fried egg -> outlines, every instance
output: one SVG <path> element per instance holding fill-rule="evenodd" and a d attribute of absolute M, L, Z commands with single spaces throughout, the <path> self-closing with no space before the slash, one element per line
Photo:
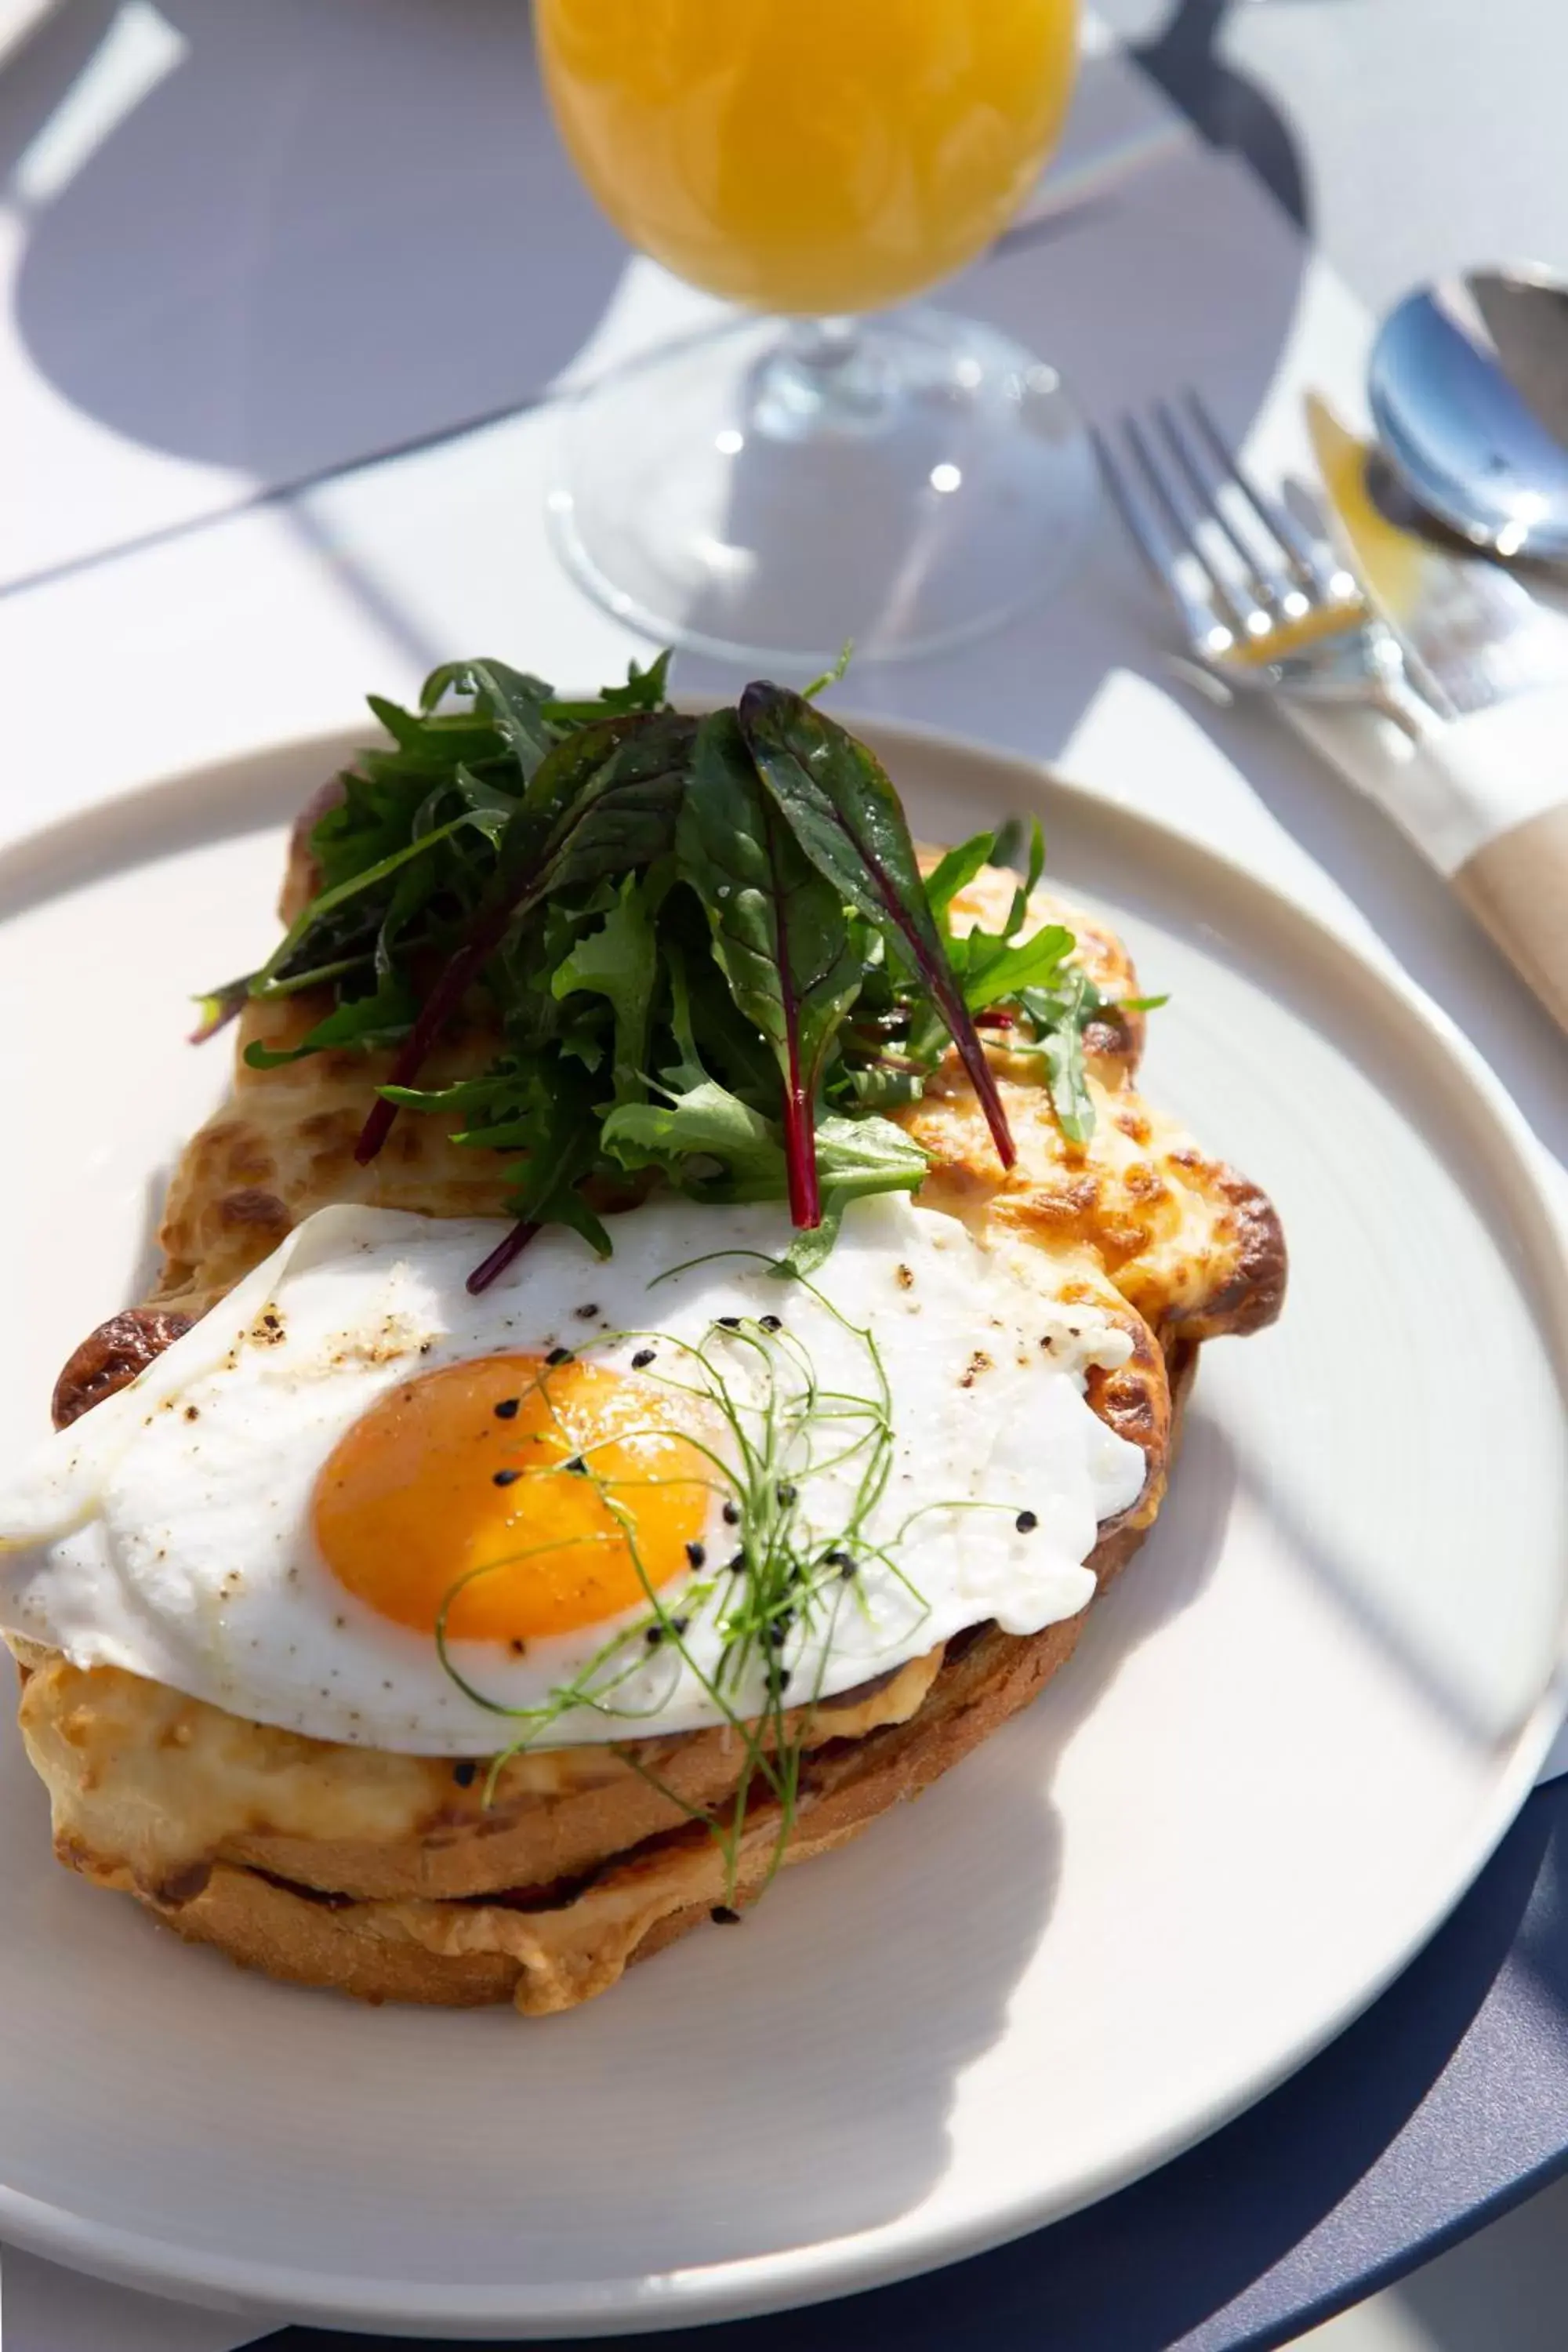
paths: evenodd
<path fill-rule="evenodd" d="M 1094 1309 L 1059 1298 L 1048 1256 L 1018 1242 L 981 1245 L 957 1221 L 894 1196 L 852 1204 L 836 1248 L 809 1283 L 779 1279 L 774 1263 L 791 1238 L 782 1210 L 653 1201 L 617 1218 L 607 1263 L 565 1229 L 550 1228 L 477 1298 L 465 1279 L 506 1230 L 496 1223 L 342 1206 L 321 1211 L 129 1386 L 57 1434 L 0 1492 L 0 1625 L 87 1664 L 111 1664 L 250 1718 L 325 1739 L 421 1754 L 478 1757 L 526 1739 L 554 1746 L 688 1731 L 844 1692 L 984 1620 L 1028 1635 L 1088 1602 L 1097 1528 L 1139 1498 L 1146 1463 L 1086 1402 L 1088 1370 L 1126 1360 L 1129 1335 Z"/>

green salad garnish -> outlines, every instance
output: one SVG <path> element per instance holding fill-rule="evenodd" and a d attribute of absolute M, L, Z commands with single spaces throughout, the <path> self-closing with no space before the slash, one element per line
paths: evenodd
<path fill-rule="evenodd" d="M 545 682 L 490 659 L 444 665 L 425 682 L 417 712 L 371 697 L 392 746 L 364 751 L 310 836 L 321 887 L 265 965 L 203 999 L 206 1036 L 250 1001 L 319 992 L 331 1006 L 287 1053 L 252 1043 L 246 1058 L 260 1068 L 330 1048 L 392 1051 L 394 1066 L 357 1145 L 361 1161 L 374 1160 L 399 1115 L 441 1118 L 458 1142 L 516 1155 L 512 1234 L 469 1279 L 480 1289 L 543 1224 L 568 1224 L 605 1255 L 611 1239 L 596 1207 L 656 1177 L 694 1199 L 786 1202 L 798 1236 L 785 1268 L 802 1274 L 825 1255 L 847 1200 L 920 1185 L 927 1156 L 885 1112 L 913 1101 L 951 1045 L 962 1057 L 1005 1167 L 1015 1149 L 979 1030 L 1003 1028 L 1014 1048 L 1039 1053 L 1064 1134 L 1081 1143 L 1094 1118 L 1083 1067 L 1083 1029 L 1106 1002 L 1072 958 L 1074 935 L 1059 924 L 1021 937 L 1044 852 L 1035 825 L 1024 877 L 1001 931 L 952 930 L 950 908 L 962 885 L 1002 853 L 995 833 L 976 834 L 922 880 L 898 793 L 874 753 L 798 692 L 757 681 L 731 707 L 695 719 L 668 705 L 666 655 L 588 702 L 562 700 Z M 433 1046 L 476 999 L 501 1042 L 486 1071 L 443 1087 L 420 1085 Z"/>

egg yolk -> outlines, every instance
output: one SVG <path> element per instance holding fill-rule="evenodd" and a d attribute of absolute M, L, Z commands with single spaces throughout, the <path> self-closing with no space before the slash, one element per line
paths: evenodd
<path fill-rule="evenodd" d="M 499 1355 L 439 1370 L 389 1391 L 339 1440 L 317 1481 L 311 1513 L 320 1552 L 338 1582 L 386 1619 L 433 1633 L 447 1605 L 446 1633 L 455 1639 L 516 1644 L 594 1624 L 631 1609 L 684 1569 L 708 1519 L 716 1472 L 691 1435 L 671 1426 L 673 1405 L 694 1431 L 692 1403 L 642 1378 L 574 1359 L 557 1365 L 532 1355 Z"/>

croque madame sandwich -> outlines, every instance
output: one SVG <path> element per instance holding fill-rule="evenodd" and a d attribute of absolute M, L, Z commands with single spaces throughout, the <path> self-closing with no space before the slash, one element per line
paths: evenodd
<path fill-rule="evenodd" d="M 874 757 L 805 698 L 763 684 L 700 721 L 667 707 L 661 665 L 584 705 L 493 662 L 437 672 L 416 714 L 374 704 L 392 740 L 326 791 L 295 833 L 277 953 L 208 1001 L 208 1029 L 238 1020 L 234 1088 L 174 1174 L 156 1295 L 102 1324 L 65 1367 L 46 1449 L 0 1485 L 0 1619 L 21 1667 L 23 1738 L 50 1795 L 59 1859 L 179 1931 L 279 1977 L 377 1999 L 565 2010 L 701 1921 L 736 1922 L 781 1867 L 838 1846 L 952 1765 L 1034 1696 L 1071 1653 L 1088 1606 L 1153 1523 L 1198 1344 L 1271 1321 L 1285 1286 L 1280 1229 L 1266 1198 L 1147 1107 L 1134 1088 L 1145 1011 L 1120 942 L 1040 888 L 1037 835 L 1021 884 L 991 834 L 925 860 Z"/>

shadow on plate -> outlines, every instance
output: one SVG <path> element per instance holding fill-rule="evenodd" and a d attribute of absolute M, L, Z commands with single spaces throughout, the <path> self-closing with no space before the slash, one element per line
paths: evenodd
<path fill-rule="evenodd" d="M 120 1898 L 71 1877 L 52 1859 L 43 1795 L 7 1728 L 0 1765 L 0 1846 L 9 1890 L 0 1981 L 47 1983 L 47 2033 L 83 2032 L 115 1983 L 123 2038 L 91 2127 L 100 2147 L 124 2140 L 120 2219 L 161 2239 L 224 2236 L 224 2192 L 202 2158 L 202 2114 L 246 2112 L 252 2160 L 280 2168 L 245 2252 L 283 2264 L 318 2239 L 289 2200 L 313 2200 L 328 2177 L 368 2185 L 337 2193 L 343 2269 L 371 2274 L 493 2277 L 514 2200 L 517 2273 L 538 2287 L 613 2263 L 621 2277 L 743 2259 L 873 2230 L 915 2208 L 942 2174 L 954 2083 L 1001 2033 L 1012 1989 L 1047 1927 L 1059 1861 L 1058 1824 L 1044 1790 L 981 1763 L 852 1848 L 788 1876 L 737 1929 L 703 1928 L 600 2000 L 561 2019 L 520 2021 L 509 2013 L 366 2010 L 334 1994 L 275 1985 L 177 1940 Z M 72 2133 L 83 2128 L 78 2092 L 44 2120 L 49 2095 L 41 2042 L 37 2064 L 14 2048 L 5 2066 L 9 2123 L 0 2137 L 0 2176 L 10 2188 L 69 2202 Z M 432 2180 L 430 2242 L 398 2245 L 378 2204 L 399 2167 Z M 311 2163 L 289 2155 L 306 2083 L 333 2086 L 308 2102 Z M 530 2115 L 550 2119 L 540 2136 L 517 2127 Z M 258 2065 L 279 2091 L 258 2098 Z"/>
<path fill-rule="evenodd" d="M 859 2352 L 869 2344 L 1054 2343 L 1079 2352 L 1170 2352 L 1176 2347 L 1280 2345 L 1484 2217 L 1466 2198 L 1512 2201 L 1553 2168 L 1522 2168 L 1504 2142 L 1532 2120 L 1530 2085 L 1514 2079 L 1519 1974 L 1509 1950 L 1522 1924 L 1540 1918 L 1565 1951 L 1561 1884 L 1568 1826 L 1545 1798 L 1536 1800 L 1457 1915 L 1391 1992 L 1300 2075 L 1214 2138 L 1121 2193 L 1000 2251 L 884 2290 L 799 2313 L 667 2334 L 668 2352 L 796 2352 L 805 2326 L 816 2352 Z M 300 2328 L 276 2338 L 277 2352 L 331 2352 L 340 2338 Z M 1493 2164 L 1474 2145 L 1480 2118 L 1499 2144 Z M 1459 2347 L 1461 2337 L 1434 2323 L 1434 2340 Z"/>
<path fill-rule="evenodd" d="M 898 1808 L 852 1847 L 787 1875 L 739 1929 L 702 1931 L 629 1977 L 608 1999 L 552 2021 L 521 2023 L 509 2016 L 378 2011 L 241 1976 L 214 1954 L 185 1951 L 130 1907 L 61 1873 L 49 1855 L 37 1789 L 14 1749 L 0 1771 L 0 1868 L 12 1890 L 0 1981 L 48 1983 L 48 2037 L 89 2011 L 106 1969 L 116 1982 L 132 2074 L 150 2066 L 161 2085 L 155 2114 L 122 2087 L 96 2127 L 135 2142 L 149 2209 L 140 2224 L 163 2235 L 171 2199 L 205 2228 L 199 2114 L 223 2099 L 246 2107 L 251 2156 L 283 2168 L 300 2113 L 286 2086 L 325 2074 L 337 2093 L 312 2118 L 312 2179 L 385 2179 L 386 2135 L 442 2188 L 428 2260 L 443 2277 L 462 2274 L 468 2230 L 476 2276 L 495 2263 L 497 2202 L 516 2196 L 519 2236 L 534 2284 L 582 2274 L 585 2217 L 614 2208 L 614 2258 L 623 2276 L 742 2260 L 872 2231 L 914 2210 L 944 2175 L 954 2088 L 1002 2033 L 1016 1986 L 1048 1929 L 1061 1865 L 1061 1830 L 1049 1791 L 1062 1751 L 1131 1652 L 1201 1594 L 1217 1557 L 1234 1479 L 1225 1434 L 1197 1410 L 1189 1422 L 1180 1472 L 1156 1532 L 1091 1620 L 1079 1653 L 1028 1714 L 911 1806 Z M 32 2160 L 0 2136 L 0 2177 L 21 2187 L 65 2159 L 34 2114 L 47 2099 L 47 2068 L 13 2054 L 10 2108 Z M 419 2263 L 419 2253 L 377 2243 L 375 2198 L 343 2188 L 340 2220 L 354 2263 Z M 280 2234 L 274 2257 L 286 2259 L 288 2196 L 257 2226 Z M 633 2170 L 605 2179 L 605 2147 L 637 2151 Z M 516 2133 L 517 2116 L 549 2116 L 544 2145 Z M 279 2090 L 258 2101 L 258 2069 Z"/>

